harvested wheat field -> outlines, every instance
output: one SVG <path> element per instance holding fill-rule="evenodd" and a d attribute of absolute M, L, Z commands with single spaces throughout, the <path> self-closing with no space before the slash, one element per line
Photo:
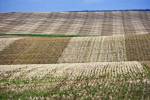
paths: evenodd
<path fill-rule="evenodd" d="M 147 63 L 132 61 L 134 62 L 112 62 L 90 63 L 79 63 L 65 64 L 37 65 L 0 65 L 1 78 L 0 85 L 1 90 L 0 94 L 2 98 L 8 98 L 18 99 L 16 98 L 25 99 L 101 99 L 130 99 L 150 99 L 150 67 L 148 67 Z"/>
<path fill-rule="evenodd" d="M 70 12 L 48 13 L 0 13 L 0 100 L 19 100 L 70 100 L 118 100 L 150 100 L 150 25 L 150 11 L 113 11 L 111 12 Z"/>
<path fill-rule="evenodd" d="M 149 61 L 150 59 L 150 34 L 145 34 L 147 35 L 116 36 L 109 36 L 89 37 L 72 37 L 52 38 L 45 38 L 27 37 L 15 39 L 16 38 L 0 38 L 0 41 L 4 41 L 5 39 L 5 43 L 0 44 L 0 47 L 3 49 L 0 52 L 0 64 L 4 65 L 19 64 L 44 64 L 65 63 L 77 63 L 98 62 L 110 62 L 131 61 Z M 10 43 L 9 44 L 10 41 L 14 41 Z"/>
<path fill-rule="evenodd" d="M 69 12 L 49 13 L 1 13 L 0 16 L 0 34 L 21 34 L 30 34 L 57 34 L 74 35 L 89 36 L 93 35 L 108 36 L 117 35 L 122 34 L 120 35 L 127 34 L 149 34 L 150 32 L 150 26 L 149 28 L 150 22 L 150 11 L 114 11 L 111 12 Z"/>

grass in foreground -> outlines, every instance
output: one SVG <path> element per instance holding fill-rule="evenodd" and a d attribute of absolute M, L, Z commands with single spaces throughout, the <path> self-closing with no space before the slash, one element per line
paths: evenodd
<path fill-rule="evenodd" d="M 111 99 L 116 100 L 129 99 L 134 100 L 149 99 L 150 97 L 150 82 L 149 84 L 150 78 L 150 70 L 148 66 L 144 64 L 144 72 L 142 73 L 134 73 L 135 75 L 130 74 L 132 73 L 121 74 L 116 75 L 118 76 L 111 76 L 107 73 L 103 75 L 90 74 L 89 76 L 86 76 L 82 74 L 79 76 L 75 77 L 71 79 L 70 78 L 69 76 L 58 77 L 54 77 L 51 75 L 46 77 L 42 79 L 36 78 L 30 80 L 16 79 L 13 80 L 9 79 L 1 79 L 0 82 L 0 86 L 1 90 L 0 94 L 0 98 L 5 99 L 17 99 L 19 98 L 23 100 L 26 99 L 32 99 L 36 98 L 36 97 L 40 99 L 44 98 L 57 99 L 102 99 L 107 100 Z"/>

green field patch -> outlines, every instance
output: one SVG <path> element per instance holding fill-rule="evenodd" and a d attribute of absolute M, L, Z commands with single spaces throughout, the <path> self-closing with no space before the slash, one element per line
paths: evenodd
<path fill-rule="evenodd" d="M 21 33 L 23 34 L 19 33 L 0 33 L 0 36 L 15 36 L 28 37 L 46 37 L 53 38 L 57 37 L 55 38 L 60 37 L 60 38 L 63 37 L 61 38 L 66 37 L 83 37 L 80 35 L 71 35 L 57 34 L 41 34 L 27 33 Z"/>

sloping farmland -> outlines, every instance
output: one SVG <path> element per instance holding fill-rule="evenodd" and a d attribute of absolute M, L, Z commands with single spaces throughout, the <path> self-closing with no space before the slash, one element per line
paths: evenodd
<path fill-rule="evenodd" d="M 113 12 L 70 12 L 48 13 L 1 13 L 0 16 L 0 100 L 19 100 L 67 100 L 77 100 L 79 99 L 92 100 L 149 100 L 150 98 L 150 25 L 150 11 L 115 11 Z"/>
<path fill-rule="evenodd" d="M 147 63 L 134 61 L 132 62 L 111 62 L 89 63 L 85 63 L 63 64 L 47 64 L 41 65 L 37 64 L 31 65 L 0 65 L 1 78 L 0 85 L 1 90 L 0 94 L 2 98 L 7 98 L 9 97 L 15 99 L 19 98 L 22 99 L 78 99 L 100 99 L 98 98 L 105 99 L 125 99 L 123 98 L 132 99 L 139 99 L 143 98 L 148 100 L 150 97 L 149 89 L 150 91 L 150 69 Z"/>
<path fill-rule="evenodd" d="M 128 36 L 109 36 L 89 37 L 76 37 L 46 38 L 27 37 L 15 39 L 17 38 L 0 38 L 1 41 L 5 41 L 5 43 L 0 46 L 2 49 L 0 52 L 0 64 L 5 65 L 10 64 L 44 64 L 65 63 L 77 63 L 98 62 L 110 62 L 131 61 L 149 61 L 150 59 L 150 51 L 149 53 L 150 47 L 150 34 L 145 34 L 147 35 L 138 35 L 132 36 L 134 35 Z M 10 41 L 14 41 L 8 45 L 6 44 L 10 42 Z"/>
<path fill-rule="evenodd" d="M 149 29 L 150 21 L 150 16 L 149 11 L 118 11 L 116 12 L 69 12 L 49 13 L 0 13 L 0 34 L 57 34 L 70 35 L 91 36 L 95 35 L 106 36 L 130 34 L 149 34 L 150 28 Z"/>

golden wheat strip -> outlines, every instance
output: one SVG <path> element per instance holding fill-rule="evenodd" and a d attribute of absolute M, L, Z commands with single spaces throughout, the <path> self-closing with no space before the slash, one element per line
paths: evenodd
<path fill-rule="evenodd" d="M 84 37 L 86 38 L 72 38 L 69 43 L 68 45 L 62 54 L 58 61 L 58 63 L 65 62 L 84 62 L 85 58 L 84 59 L 84 55 L 86 55 L 86 51 L 87 49 L 88 43 L 90 40 L 90 38 L 88 37 Z"/>
<path fill-rule="evenodd" d="M 103 37 L 102 44 L 101 43 L 101 48 L 98 61 L 111 61 L 109 62 L 116 61 L 125 61 L 127 60 L 126 55 L 125 41 L 124 36 L 112 36 L 114 37 L 109 38 L 111 37 Z"/>
<path fill-rule="evenodd" d="M 23 78 L 25 78 L 23 77 L 27 75 L 33 71 L 38 69 L 38 67 L 34 66 L 29 66 L 31 67 L 25 66 L 22 68 L 20 68 L 20 70 L 11 75 L 10 79 L 20 78 L 18 77 Z"/>
<path fill-rule="evenodd" d="M 126 74 L 130 74 L 132 78 L 133 77 L 135 76 L 134 74 L 142 73 L 144 72 L 143 67 L 141 64 L 141 63 L 134 61 L 130 62 L 106 62 L 88 63 L 84 63 L 62 64 L 42 64 L 24 65 L 0 65 L 0 73 L 3 74 L 4 74 L 11 71 L 18 70 L 18 72 L 14 72 L 10 78 L 11 79 L 19 78 L 29 79 L 37 77 L 43 78 L 46 76 L 67 76 L 70 78 L 76 77 L 80 75 L 90 76 L 90 75 L 94 74 L 95 76 L 99 76 L 99 75 L 103 76 L 112 77 L 117 77 L 117 75 Z M 113 71 L 112 69 L 113 67 Z"/>
<path fill-rule="evenodd" d="M 102 62 L 109 61 L 125 61 L 127 60 L 126 55 L 125 41 L 124 36 L 115 36 L 113 37 L 88 37 L 72 38 L 67 47 L 62 54 L 63 55 L 59 58 L 58 63 L 65 63 L 88 62 L 93 62 L 104 61 Z"/>

